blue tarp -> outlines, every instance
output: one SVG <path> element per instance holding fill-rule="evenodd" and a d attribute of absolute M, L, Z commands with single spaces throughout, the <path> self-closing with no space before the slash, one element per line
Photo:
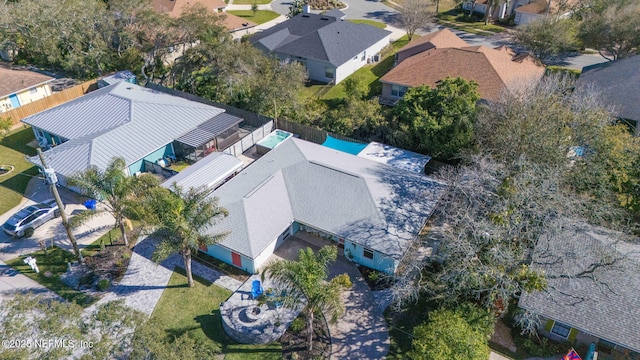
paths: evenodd
<path fill-rule="evenodd" d="M 325 141 L 322 145 L 323 146 L 338 150 L 347 153 L 354 155 L 358 155 L 368 144 L 358 143 L 347 141 L 341 140 L 328 135 Z"/>

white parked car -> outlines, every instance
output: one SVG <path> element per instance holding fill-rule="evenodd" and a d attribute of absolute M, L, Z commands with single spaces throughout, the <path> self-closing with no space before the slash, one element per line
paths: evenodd
<path fill-rule="evenodd" d="M 15 237 L 28 237 L 33 235 L 35 228 L 56 217 L 60 216 L 60 212 L 56 202 L 53 198 L 40 203 L 26 207 L 20 210 L 5 222 L 2 229 L 8 234 Z"/>

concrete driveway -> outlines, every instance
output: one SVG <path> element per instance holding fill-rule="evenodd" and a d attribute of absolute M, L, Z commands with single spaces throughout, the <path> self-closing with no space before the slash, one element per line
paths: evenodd
<path fill-rule="evenodd" d="M 72 251 L 72 247 L 60 218 L 56 218 L 49 221 L 36 229 L 32 237 L 15 239 L 0 230 L 0 260 L 5 261 L 16 258 L 21 255 L 41 250 L 40 242 L 45 241 L 51 247 L 51 240 L 57 246 Z M 112 216 L 106 213 L 102 213 L 74 230 L 78 244 L 82 248 L 96 240 L 114 226 L 114 220 Z M 29 183 L 25 192 L 29 198 L 23 198 L 21 204 L 0 216 L 0 224 L 4 224 L 7 219 L 20 209 L 44 200 L 53 198 L 49 188 L 41 179 L 33 178 Z M 82 203 L 82 199 L 66 189 L 59 190 L 67 215 L 71 215 L 76 211 L 87 210 Z"/>

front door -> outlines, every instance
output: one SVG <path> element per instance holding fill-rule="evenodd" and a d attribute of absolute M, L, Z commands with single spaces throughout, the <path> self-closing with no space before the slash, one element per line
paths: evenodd
<path fill-rule="evenodd" d="M 238 266 L 236 267 L 242 268 L 241 257 L 240 255 L 234 252 L 232 252 L 232 261 L 233 265 Z"/>

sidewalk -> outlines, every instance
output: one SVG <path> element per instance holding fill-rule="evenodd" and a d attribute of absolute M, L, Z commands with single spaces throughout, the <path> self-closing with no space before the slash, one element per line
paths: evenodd
<path fill-rule="evenodd" d="M 134 249 L 126 272 L 121 281 L 113 286 L 110 292 L 93 305 L 94 306 L 118 299 L 124 299 L 126 305 L 147 315 L 151 315 L 162 294 L 166 288 L 176 266 L 184 267 L 183 260 L 179 254 L 175 254 L 158 264 L 151 260 L 156 244 L 149 236 L 140 238 Z M 235 291 L 243 284 L 239 281 L 193 261 L 192 266 L 192 273 L 209 281 L 214 284 Z"/>
<path fill-rule="evenodd" d="M 0 261 L 0 301 L 5 299 L 16 293 L 25 293 L 29 292 L 60 300 L 62 300 L 59 296 L 42 285 L 17 271 L 7 265 L 2 261 Z"/>

